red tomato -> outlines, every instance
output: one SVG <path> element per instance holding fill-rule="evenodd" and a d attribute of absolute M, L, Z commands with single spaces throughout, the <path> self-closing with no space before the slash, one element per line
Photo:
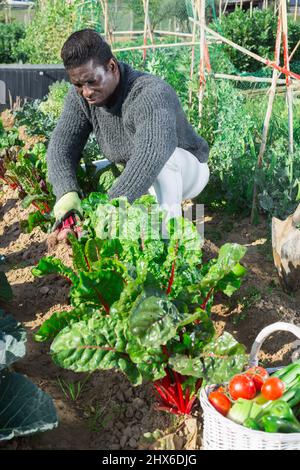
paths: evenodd
<path fill-rule="evenodd" d="M 255 384 L 251 377 L 245 374 L 240 374 L 233 377 L 229 384 L 229 392 L 231 396 L 235 401 L 239 398 L 242 398 L 250 400 L 256 396 L 256 389 Z"/>
<path fill-rule="evenodd" d="M 259 366 L 256 366 L 251 368 L 246 371 L 246 375 L 250 376 L 254 382 L 257 392 L 260 392 L 263 385 L 265 381 L 269 378 L 269 374 L 268 373 L 264 368 Z"/>
<path fill-rule="evenodd" d="M 208 398 L 209 398 L 209 402 L 214 406 L 214 408 L 224 416 L 226 416 L 228 413 L 231 407 L 231 403 L 228 397 L 222 393 L 217 391 L 215 392 L 211 392 Z"/>
<path fill-rule="evenodd" d="M 283 381 L 276 377 L 270 377 L 263 385 L 261 391 L 262 394 L 265 399 L 270 400 L 275 400 L 280 398 L 283 394 L 285 389 L 285 385 Z"/>

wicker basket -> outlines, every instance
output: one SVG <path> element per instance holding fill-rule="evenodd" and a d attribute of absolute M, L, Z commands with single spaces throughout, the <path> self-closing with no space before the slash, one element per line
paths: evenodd
<path fill-rule="evenodd" d="M 213 385 L 202 389 L 200 395 L 200 400 L 203 411 L 204 422 L 203 443 L 204 450 L 300 450 L 300 433 L 282 434 L 284 433 L 269 433 L 249 429 L 241 425 L 237 424 L 220 414 L 210 403 L 208 399 L 208 394 L 216 387 Z M 254 366 L 258 364 L 258 355 L 263 343 L 268 336 L 276 331 L 287 331 L 292 333 L 300 339 L 300 328 L 294 325 L 281 322 L 270 325 L 263 329 L 256 339 L 251 350 L 249 363 L 250 367 Z M 268 369 L 270 371 L 277 369 Z"/>

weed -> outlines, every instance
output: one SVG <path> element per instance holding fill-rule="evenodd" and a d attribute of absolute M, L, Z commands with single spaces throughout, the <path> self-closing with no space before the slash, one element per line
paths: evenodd
<path fill-rule="evenodd" d="M 68 382 L 63 379 L 59 377 L 57 380 L 58 385 L 59 384 L 60 388 L 67 400 L 71 400 L 71 401 L 75 402 L 78 400 L 82 393 L 87 383 L 91 376 L 91 373 L 86 376 L 86 378 L 82 381 Z"/>

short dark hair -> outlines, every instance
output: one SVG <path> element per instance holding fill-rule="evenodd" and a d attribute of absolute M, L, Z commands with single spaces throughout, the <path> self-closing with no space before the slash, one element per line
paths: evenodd
<path fill-rule="evenodd" d="M 102 37 L 102 36 L 92 29 L 82 29 L 84 30 L 77 31 L 70 35 L 64 44 L 61 51 L 61 55 L 65 68 L 68 69 L 74 68 L 83 65 L 92 59 L 98 62 L 99 65 L 105 66 L 111 58 L 114 58 L 113 54 L 109 45 Z"/>

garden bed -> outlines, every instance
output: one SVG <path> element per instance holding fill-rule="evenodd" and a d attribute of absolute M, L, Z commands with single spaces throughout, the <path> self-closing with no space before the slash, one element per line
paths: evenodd
<path fill-rule="evenodd" d="M 19 224 L 28 214 L 28 210 L 22 209 L 14 191 L 5 189 L 1 196 L 0 227 L 0 256 L 6 256 L 6 263 L 0 266 L 6 273 L 13 290 L 14 298 L 5 309 L 23 323 L 28 333 L 27 356 L 15 367 L 53 397 L 59 416 L 59 425 L 57 429 L 31 437 L 15 439 L 1 445 L 1 449 L 140 449 L 147 445 L 142 436 L 158 429 L 165 438 L 156 443 L 155 447 L 201 448 L 201 439 L 191 438 L 192 426 L 182 427 L 182 419 L 153 409 L 154 401 L 151 384 L 134 388 L 124 376 L 113 371 L 95 372 L 86 380 L 86 374 L 76 374 L 59 368 L 51 361 L 48 345 L 34 342 L 33 333 L 51 313 L 67 306 L 68 286 L 65 280 L 53 275 L 46 278 L 34 278 L 30 271 L 42 256 L 55 255 L 71 266 L 70 248 L 63 244 L 48 248 L 46 235 L 36 227 L 31 234 L 20 234 Z M 206 242 L 204 250 L 206 256 L 216 255 L 218 247 L 229 241 L 246 245 L 248 250 L 243 262 L 249 271 L 243 286 L 230 300 L 221 295 L 217 296 L 212 312 L 219 334 L 225 329 L 249 349 L 256 335 L 264 326 L 280 320 L 296 323 L 300 294 L 290 296 L 282 292 L 274 268 L 269 237 L 269 227 L 265 219 L 256 227 L 250 226 L 248 218 L 238 221 L 224 214 L 208 214 L 206 221 Z M 288 334 L 282 333 L 265 344 L 262 361 L 278 364 L 285 361 L 294 346 L 294 338 Z M 83 387 L 78 399 L 74 400 L 67 396 L 72 392 L 66 384 L 80 383 Z M 196 408 L 198 432 L 201 437 L 201 415 Z"/>

